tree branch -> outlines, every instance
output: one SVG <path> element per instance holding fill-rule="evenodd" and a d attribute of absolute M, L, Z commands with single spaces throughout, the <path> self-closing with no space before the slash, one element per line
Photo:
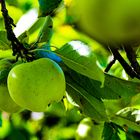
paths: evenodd
<path fill-rule="evenodd" d="M 0 0 L 1 5 L 1 9 L 4 20 L 5 28 L 7 32 L 7 38 L 10 42 L 11 40 L 12 51 L 13 49 L 13 55 L 18 57 L 17 58 L 17 60 L 20 56 L 22 59 L 26 59 L 28 61 L 32 61 L 33 59 L 33 58 L 32 54 L 29 53 L 27 47 L 26 49 L 22 43 L 20 43 L 20 42 L 16 37 L 12 29 L 12 26 L 16 27 L 14 26 L 16 26 L 13 21 L 13 19 L 9 16 L 8 11 L 6 8 L 5 0 Z"/>
<path fill-rule="evenodd" d="M 113 58 L 107 66 L 105 70 L 105 72 L 108 72 L 116 61 L 116 59 L 113 55 Z"/>
<path fill-rule="evenodd" d="M 120 63 L 123 67 L 127 74 L 132 78 L 136 77 L 136 78 L 140 79 L 140 75 L 136 73 L 134 69 L 132 68 L 134 67 L 129 66 L 127 63 L 120 54 L 119 55 L 118 49 L 114 48 L 115 47 L 110 47 L 111 50 L 114 56 Z"/>
<path fill-rule="evenodd" d="M 132 67 L 133 67 L 136 72 L 136 73 L 140 75 L 140 66 L 138 62 L 137 63 L 136 55 L 132 47 L 133 46 L 128 45 L 130 46 L 126 45 L 128 46 L 124 45 L 124 48 L 127 55 L 127 59 L 128 58 L 130 62 Z"/>

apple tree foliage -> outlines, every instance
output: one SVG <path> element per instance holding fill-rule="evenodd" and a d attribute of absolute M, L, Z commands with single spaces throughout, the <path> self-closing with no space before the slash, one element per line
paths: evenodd
<path fill-rule="evenodd" d="M 47 120 L 52 119 L 56 121 L 56 125 L 59 121 L 63 124 L 75 122 L 77 127 L 71 127 L 67 129 L 64 127 L 60 129 L 60 133 L 62 132 L 64 138 L 57 134 L 58 139 L 70 139 L 70 137 L 76 137 L 77 140 L 81 140 L 79 129 L 85 118 L 91 121 L 82 124 L 85 126 L 91 131 L 86 134 L 88 140 L 96 138 L 106 140 L 117 140 L 132 139 L 137 140 L 140 132 L 140 83 L 139 79 L 133 79 L 126 74 L 121 65 L 117 62 L 113 65 L 108 73 L 104 72 L 105 69 L 111 59 L 111 54 L 103 45 L 87 36 L 87 35 L 76 30 L 71 23 L 72 19 L 67 13 L 67 7 L 69 6 L 70 0 L 34 0 L 36 1 L 28 0 L 6 0 L 6 5 L 9 15 L 13 18 L 14 22 L 17 26 L 13 28 L 15 34 L 20 43 L 33 55 L 33 59 L 48 58 L 58 63 L 64 72 L 66 81 L 66 93 L 64 99 L 59 103 L 50 105 L 50 106 L 46 112 L 42 122 L 38 122 L 38 128 L 41 123 L 42 128 L 35 132 L 37 137 L 40 138 L 43 134 L 42 132 L 44 128 L 52 127 Z M 6 81 L 9 72 L 16 64 L 28 59 L 24 59 L 20 56 L 12 56 L 11 42 L 7 37 L 7 30 L 5 30 L 4 21 L 4 17 L 0 14 L 0 85 Z M 23 111 L 17 115 L 13 114 L 9 117 L 13 118 L 10 124 L 10 133 L 8 133 L 7 137 L 12 137 L 16 140 L 16 133 L 21 137 L 29 139 L 30 135 L 24 127 L 20 130 L 16 127 L 15 127 L 13 123 L 19 123 L 19 118 L 27 120 L 31 119 L 31 115 L 34 112 Z M 1 61 L 7 58 L 13 58 L 8 60 L 8 64 L 4 66 Z M 123 50 L 120 51 L 121 55 L 128 61 Z M 55 132 L 52 128 L 49 135 L 52 139 L 52 140 L 57 138 L 51 137 L 51 132 Z M 76 129 L 79 136 L 74 136 Z M 137 55 L 140 55 L 140 51 L 137 49 Z M 50 127 L 46 127 L 42 124 L 46 124 Z M 97 133 L 100 129 L 102 133 Z M 6 121 L 2 122 L 5 126 Z M 65 135 L 68 131 L 69 136 Z M 31 21 L 32 18 L 36 18 L 32 21 Z M 60 125 L 56 128 L 59 129 Z M 23 130 L 25 135 L 22 134 Z M 139 57 L 138 60 L 140 62 Z"/>

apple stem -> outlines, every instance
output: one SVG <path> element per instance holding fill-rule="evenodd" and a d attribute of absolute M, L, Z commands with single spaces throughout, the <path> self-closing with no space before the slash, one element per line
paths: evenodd
<path fill-rule="evenodd" d="M 13 56 L 17 56 L 16 57 L 18 61 L 19 56 L 23 61 L 25 59 L 27 61 L 32 61 L 33 59 L 33 55 L 32 53 L 28 51 L 28 49 L 24 47 L 24 46 L 16 37 L 12 29 L 12 26 L 16 27 L 16 25 L 14 23 L 13 19 L 9 16 L 8 11 L 6 8 L 5 0 L 0 0 L 1 5 L 1 9 L 4 20 L 5 28 L 7 32 L 7 39 L 11 42 L 11 46 L 13 51 Z"/>

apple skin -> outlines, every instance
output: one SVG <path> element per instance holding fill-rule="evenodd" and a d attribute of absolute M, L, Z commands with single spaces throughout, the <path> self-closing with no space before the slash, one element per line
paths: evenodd
<path fill-rule="evenodd" d="M 1 85 L 0 83 L 0 110 L 10 113 L 14 113 L 18 112 L 22 110 L 22 108 L 13 101 L 9 94 L 9 93 L 6 83 L 2 83 Z"/>
<path fill-rule="evenodd" d="M 104 126 L 104 122 L 100 122 L 96 124 L 93 123 L 91 119 L 92 118 L 84 118 L 80 123 L 78 126 L 76 133 L 76 140 L 102 140 L 102 134 Z"/>
<path fill-rule="evenodd" d="M 0 110 L 10 113 L 14 113 L 18 112 L 22 110 L 22 108 L 14 102 L 10 96 L 7 86 L 7 80 L 8 74 L 10 70 L 13 66 L 14 65 L 19 64 L 17 63 L 20 63 L 15 61 L 15 57 L 6 57 L 0 60 Z"/>
<path fill-rule="evenodd" d="M 120 44 L 124 43 L 127 44 L 127 43 L 131 44 L 135 43 L 140 42 L 140 13 L 140 1 L 138 0 L 105 0 L 107 1 L 99 0 L 72 0 L 72 3 L 68 10 L 68 13 L 74 20 L 78 28 L 85 33 L 100 42 L 108 44 Z"/>
<path fill-rule="evenodd" d="M 21 106 L 29 110 L 36 112 L 42 112 L 46 111 L 48 104 L 49 104 L 55 101 L 57 102 L 61 100 L 63 97 L 65 93 L 65 78 L 62 70 L 58 64 L 52 60 L 51 60 L 47 58 L 40 58 L 31 62 L 20 64 L 14 67 L 10 72 L 8 76 L 8 89 L 11 96 L 14 101 Z"/>

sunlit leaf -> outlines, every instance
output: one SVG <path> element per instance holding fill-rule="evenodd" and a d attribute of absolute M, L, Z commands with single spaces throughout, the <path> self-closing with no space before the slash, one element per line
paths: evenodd
<path fill-rule="evenodd" d="M 19 39 L 21 43 L 28 43 L 29 41 L 29 33 L 26 31 L 22 33 L 18 38 Z"/>
<path fill-rule="evenodd" d="M 133 97 L 132 97 L 131 101 L 130 106 L 137 109 L 140 109 L 140 93 L 138 94 Z"/>
<path fill-rule="evenodd" d="M 28 31 L 30 35 L 37 31 L 39 27 L 40 30 L 43 25 L 46 19 L 46 17 L 41 17 L 37 19 L 34 23 L 28 30 Z"/>
<path fill-rule="evenodd" d="M 36 22 L 37 18 L 37 10 L 36 9 L 32 9 L 30 10 L 20 17 L 20 18 L 17 23 L 15 29 L 14 27 L 14 32 L 16 36 L 18 36 L 22 34 L 24 32 L 25 32 Z M 30 33 L 29 30 L 28 32 Z"/>
<path fill-rule="evenodd" d="M 6 50 L 0 50 L 0 59 L 12 56 L 12 50 L 10 49 Z"/>
<path fill-rule="evenodd" d="M 53 24 L 52 20 L 50 16 L 48 16 L 45 21 L 43 26 L 39 34 L 37 41 L 39 43 L 45 42 L 49 42 L 52 36 L 52 30 Z"/>
<path fill-rule="evenodd" d="M 78 72 L 79 73 L 84 75 L 90 78 L 101 82 L 102 84 L 104 81 L 104 75 L 103 71 L 99 68 L 98 63 L 96 57 L 89 47 L 90 46 L 88 46 L 80 41 L 72 41 L 66 44 L 61 48 L 56 51 L 56 52 L 61 58 L 66 65 L 70 68 Z"/>

